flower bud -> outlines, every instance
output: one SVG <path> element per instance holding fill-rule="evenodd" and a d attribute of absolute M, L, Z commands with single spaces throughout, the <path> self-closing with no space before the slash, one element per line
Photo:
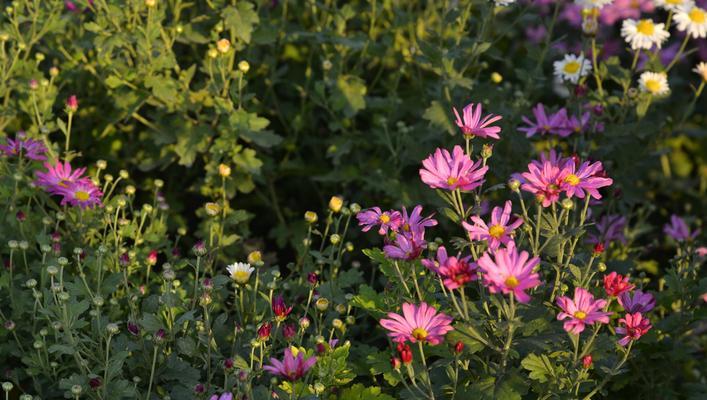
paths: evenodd
<path fill-rule="evenodd" d="M 256 251 L 252 251 L 248 254 L 247 259 L 248 263 L 254 264 L 258 264 L 262 262 L 262 254 L 260 251 L 254 250 Z"/>
<path fill-rule="evenodd" d="M 329 305 L 329 300 L 323 297 L 320 297 L 315 303 L 316 308 L 321 312 L 322 312 L 326 311 Z"/>
<path fill-rule="evenodd" d="M 318 218 L 318 216 L 316 212 L 312 211 L 306 211 L 304 215 L 305 221 L 310 224 L 313 224 L 317 222 Z"/>
<path fill-rule="evenodd" d="M 521 185 L 520 181 L 516 179 L 510 179 L 508 182 L 508 188 L 514 192 L 518 192 Z"/>
<path fill-rule="evenodd" d="M 305 317 L 303 317 L 299 319 L 299 325 L 302 330 L 307 330 L 310 325 L 311 322 L 310 322 L 309 318 Z"/>
<path fill-rule="evenodd" d="M 231 175 L 231 169 L 228 165 L 221 163 L 218 167 L 218 169 L 219 175 L 225 178 Z"/>
<path fill-rule="evenodd" d="M 79 396 L 82 392 L 82 387 L 79 385 L 73 385 L 71 388 L 71 393 L 75 396 Z"/>
<path fill-rule="evenodd" d="M 591 354 L 588 354 L 582 358 L 582 365 L 584 369 L 588 369 L 591 368 L 593 362 L 593 358 Z"/>
<path fill-rule="evenodd" d="M 336 213 L 340 212 L 343 206 L 343 198 L 339 196 L 332 196 L 329 202 L 329 208 L 332 212 Z"/>
<path fill-rule="evenodd" d="M 14 385 L 10 382 L 8 381 L 2 383 L 2 388 L 5 392 L 9 392 L 13 389 Z"/>
<path fill-rule="evenodd" d="M 221 213 L 221 208 L 219 204 L 214 202 L 207 202 L 204 206 L 207 215 L 212 216 L 217 216 Z"/>
<path fill-rule="evenodd" d="M 492 72 L 491 76 L 491 81 L 496 84 L 498 84 L 502 82 L 503 81 L 503 77 L 500 73 L 496 72 Z"/>
<path fill-rule="evenodd" d="M 571 199 L 567 198 L 566 198 L 561 201 L 561 205 L 563 209 L 570 210 L 574 208 L 574 203 Z"/>
<path fill-rule="evenodd" d="M 216 58 L 218 56 L 218 52 L 217 50 L 212 48 L 208 50 L 207 54 L 209 58 Z"/>
<path fill-rule="evenodd" d="M 601 261 L 598 265 L 598 271 L 601 272 L 605 272 L 607 268 L 606 264 L 602 262 Z"/>
<path fill-rule="evenodd" d="M 109 334 L 110 335 L 114 335 L 118 333 L 119 331 L 119 326 L 115 323 L 109 323 L 108 325 L 107 323 L 106 329 Z"/>
<path fill-rule="evenodd" d="M 456 354 L 461 354 L 464 348 L 464 343 L 461 341 L 457 341 L 454 347 L 454 350 Z"/>
<path fill-rule="evenodd" d="M 66 109 L 68 113 L 75 113 L 78 109 L 79 105 L 77 97 L 78 96 L 72 95 L 67 98 L 65 103 Z"/>
<path fill-rule="evenodd" d="M 238 63 L 238 69 L 244 74 L 248 73 L 250 66 L 248 62 L 244 60 Z"/>
<path fill-rule="evenodd" d="M 157 2 L 157 0 L 144 0 L 144 3 L 146 7 L 151 8 L 156 6 Z"/>
<path fill-rule="evenodd" d="M 340 242 L 341 238 L 341 236 L 337 234 L 333 234 L 330 236 L 330 240 L 331 244 L 336 245 Z"/>
<path fill-rule="evenodd" d="M 228 52 L 230 50 L 231 44 L 229 40 L 225 38 L 223 38 L 218 41 L 216 45 L 218 52 L 224 54 Z"/>

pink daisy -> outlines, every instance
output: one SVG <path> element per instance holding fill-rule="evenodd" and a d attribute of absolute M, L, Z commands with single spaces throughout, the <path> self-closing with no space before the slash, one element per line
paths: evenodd
<path fill-rule="evenodd" d="M 426 245 L 426 241 L 422 238 L 403 233 L 401 233 L 396 235 L 394 240 L 388 244 L 384 246 L 383 250 L 385 255 L 389 258 L 403 260 L 413 260 L 419 257 Z"/>
<path fill-rule="evenodd" d="M 472 190 L 484 183 L 484 176 L 488 169 L 488 166 L 481 166 L 481 159 L 475 163 L 466 155 L 460 146 L 455 146 L 451 154 L 445 149 L 438 148 L 435 152 L 422 162 L 423 166 L 419 172 L 422 181 L 433 189 L 437 188 L 442 189 L 451 190 L 460 189 L 466 191 Z"/>
<path fill-rule="evenodd" d="M 316 362 L 317 360 L 316 356 L 305 359 L 304 352 L 298 350 L 296 358 L 293 354 L 291 348 L 287 347 L 284 351 L 284 357 L 282 361 L 275 358 L 270 358 L 270 365 L 263 366 L 263 370 L 270 372 L 271 374 L 280 376 L 290 381 L 296 381 L 303 377 Z"/>
<path fill-rule="evenodd" d="M 23 133 L 18 133 L 17 137 L 14 140 L 7 137 L 5 145 L 0 145 L 0 152 L 9 157 L 23 157 L 30 160 L 40 161 L 46 159 L 45 155 L 46 148 L 42 142 L 32 139 L 27 139 Z"/>
<path fill-rule="evenodd" d="M 470 102 L 463 110 L 463 117 L 460 116 L 456 108 L 452 108 L 456 117 L 456 125 L 461 128 L 464 135 L 472 137 L 477 136 L 483 138 L 488 138 L 499 139 L 499 135 L 501 128 L 497 126 L 489 126 L 492 124 L 502 119 L 502 117 L 497 115 L 489 114 L 481 118 L 482 114 L 482 104 L 479 102 L 474 110 L 474 104 Z"/>
<path fill-rule="evenodd" d="M 468 231 L 471 240 L 486 240 L 490 249 L 496 249 L 502 244 L 507 244 L 512 238 L 513 231 L 524 223 L 521 218 L 517 218 L 512 222 L 510 222 L 511 210 L 512 205 L 511 201 L 506 201 L 504 207 L 495 207 L 491 214 L 491 221 L 488 226 L 479 216 L 470 216 L 475 225 L 468 224 L 465 220 L 462 224 L 464 228 Z"/>
<path fill-rule="evenodd" d="M 407 209 L 403 206 L 402 215 L 402 223 L 400 230 L 402 233 L 410 235 L 415 238 L 424 239 L 425 228 L 436 226 L 438 222 L 430 216 L 426 217 L 422 217 L 421 213 L 423 208 L 421 205 L 417 205 L 409 215 Z"/>
<path fill-rule="evenodd" d="M 623 326 L 616 327 L 616 333 L 625 336 L 618 341 L 619 345 L 625 346 L 632 341 L 637 340 L 649 331 L 652 327 L 650 321 L 639 312 L 626 314 L 624 318 L 619 319 L 619 324 Z"/>
<path fill-rule="evenodd" d="M 534 257 L 530 260 L 528 252 L 524 251 L 518 252 L 513 241 L 509 241 L 506 248 L 499 248 L 492 252 L 488 251 L 481 256 L 477 262 L 479 267 L 484 273 L 484 283 L 488 288 L 491 293 L 501 292 L 505 294 L 509 293 L 513 293 L 520 303 L 528 303 L 531 297 L 524 291 L 536 287 L 541 284 L 538 273 L 532 271 L 540 261 L 539 257 Z"/>
<path fill-rule="evenodd" d="M 607 303 L 604 299 L 594 300 L 594 296 L 584 288 L 576 287 L 574 294 L 574 299 L 564 296 L 558 297 L 556 301 L 558 305 L 563 311 L 557 315 L 557 320 L 563 320 L 569 318 L 569 321 L 564 322 L 564 328 L 568 333 L 579 334 L 585 329 L 585 325 L 593 324 L 597 322 L 605 324 L 609 322 L 609 316 L 613 313 L 609 312 L 598 311 L 605 307 Z"/>
<path fill-rule="evenodd" d="M 640 290 L 633 291 L 633 295 L 631 292 L 623 292 L 618 298 L 619 303 L 627 313 L 640 313 L 644 314 L 652 310 L 655 306 L 655 297 L 649 293 L 645 293 Z"/>
<path fill-rule="evenodd" d="M 70 183 L 68 187 L 57 189 L 59 194 L 63 195 L 63 198 L 61 202 L 62 205 L 68 204 L 82 208 L 91 208 L 94 206 L 102 206 L 101 198 L 103 194 L 89 179 L 80 179 L 80 180 Z"/>
<path fill-rule="evenodd" d="M 409 340 L 413 343 L 419 341 L 428 343 L 431 345 L 436 345 L 442 342 L 447 332 L 453 330 L 451 323 L 453 319 L 449 316 L 443 313 L 438 313 L 436 309 L 423 302 L 418 306 L 408 303 L 403 303 L 402 308 L 403 314 L 388 313 L 388 319 L 381 319 L 380 324 L 389 331 L 388 335 L 396 342 L 404 342 Z"/>
<path fill-rule="evenodd" d="M 444 246 L 440 246 L 437 251 L 437 256 L 436 260 L 430 259 L 426 259 L 422 260 L 422 264 L 429 269 L 442 277 L 443 284 L 450 290 L 459 288 L 465 284 L 478 278 L 476 271 L 478 267 L 475 263 L 471 262 L 471 257 L 466 257 L 462 258 L 456 257 L 448 257 L 447 252 Z"/>
<path fill-rule="evenodd" d="M 402 215 L 397 211 L 387 211 L 383 212 L 379 207 L 372 207 L 372 208 L 359 212 L 356 216 L 359 222 L 359 226 L 362 226 L 362 231 L 365 232 L 376 226 L 380 225 L 378 232 L 381 236 L 387 234 L 388 230 L 397 231 L 402 225 Z"/>
<path fill-rule="evenodd" d="M 548 207 L 559 200 L 560 194 L 562 191 L 565 165 L 569 162 L 565 159 L 553 158 L 554 152 L 552 152 L 550 159 L 542 157 L 541 161 L 533 161 L 528 166 L 528 172 L 525 172 L 520 175 L 521 185 L 521 189 L 534 194 L 544 207 Z"/>
<path fill-rule="evenodd" d="M 585 192 L 595 199 L 601 199 L 598 189 L 613 184 L 613 179 L 601 176 L 604 172 L 601 162 L 591 163 L 587 160 L 576 169 L 575 162 L 571 161 L 564 164 L 561 175 L 562 188 L 565 192 L 568 198 L 575 196 L 581 198 L 585 198 Z"/>
<path fill-rule="evenodd" d="M 60 191 L 67 188 L 72 184 L 81 180 L 90 182 L 87 178 L 82 177 L 86 170 L 85 168 L 80 168 L 73 170 L 69 162 L 65 161 L 63 164 L 59 161 L 53 166 L 49 163 L 44 163 L 45 168 L 47 168 L 47 172 L 36 172 L 37 179 L 35 183 L 39 186 L 44 187 L 49 193 L 56 194 L 60 194 Z"/>

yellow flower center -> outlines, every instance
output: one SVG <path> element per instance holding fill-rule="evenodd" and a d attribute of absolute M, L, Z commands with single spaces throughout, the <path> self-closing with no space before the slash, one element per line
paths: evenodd
<path fill-rule="evenodd" d="M 707 18 L 707 16 L 704 11 L 696 7 L 694 7 L 688 14 L 693 23 L 699 24 L 703 24 Z"/>
<path fill-rule="evenodd" d="M 647 19 L 643 19 L 636 24 L 636 28 L 637 32 L 647 36 L 650 36 L 654 34 L 655 28 L 653 21 Z"/>
<path fill-rule="evenodd" d="M 494 238 L 498 239 L 503 236 L 505 232 L 505 228 L 503 226 L 499 225 L 494 225 L 489 228 L 489 235 Z"/>
<path fill-rule="evenodd" d="M 233 279 L 237 282 L 242 284 L 247 282 L 248 281 L 251 274 L 247 271 L 235 271 L 233 275 Z"/>
<path fill-rule="evenodd" d="M 417 340 L 421 341 L 425 340 L 428 335 L 428 332 L 423 328 L 415 328 L 412 332 L 412 336 Z"/>
<path fill-rule="evenodd" d="M 446 182 L 447 182 L 448 185 L 453 185 L 457 183 L 458 179 L 453 177 L 449 177 Z"/>
<path fill-rule="evenodd" d="M 512 289 L 518 286 L 520 282 L 519 281 L 515 276 L 510 276 L 505 280 L 505 284 L 507 287 Z"/>
<path fill-rule="evenodd" d="M 579 184 L 580 183 L 580 179 L 574 174 L 569 174 L 564 180 L 564 181 L 572 186 L 575 186 Z"/>
<path fill-rule="evenodd" d="M 577 311 L 574 313 L 574 317 L 580 320 L 584 320 L 585 319 L 587 315 L 585 312 L 581 311 Z"/>
<path fill-rule="evenodd" d="M 565 73 L 570 74 L 575 74 L 579 71 L 580 67 L 580 63 L 576 61 L 571 61 L 567 63 L 566 63 L 563 69 Z"/>
<path fill-rule="evenodd" d="M 385 224 L 389 222 L 390 222 L 390 216 L 389 216 L 386 214 L 382 214 L 379 219 L 381 223 Z"/>
<path fill-rule="evenodd" d="M 683 4 L 683 0 L 666 0 L 666 3 L 670 5 L 679 5 Z"/>
<path fill-rule="evenodd" d="M 80 201 L 85 201 L 89 200 L 90 196 L 91 195 L 87 192 L 83 191 L 76 191 L 74 195 L 76 199 L 77 199 Z"/>
<path fill-rule="evenodd" d="M 57 183 L 57 185 L 62 187 L 67 188 L 70 181 L 63 179 Z"/>
<path fill-rule="evenodd" d="M 645 87 L 647 88 L 649 92 L 653 93 L 657 93 L 661 90 L 661 85 L 659 81 L 654 79 L 650 79 L 652 80 L 647 80 L 645 83 Z"/>

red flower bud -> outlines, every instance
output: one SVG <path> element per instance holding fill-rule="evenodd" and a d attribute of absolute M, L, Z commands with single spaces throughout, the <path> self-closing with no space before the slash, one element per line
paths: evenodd
<path fill-rule="evenodd" d="M 455 344 L 454 349 L 455 353 L 459 354 L 462 353 L 463 350 L 465 346 L 463 342 L 459 341 Z"/>
<path fill-rule="evenodd" d="M 266 322 L 260 326 L 257 331 L 258 336 L 259 340 L 263 341 L 267 340 L 270 336 L 272 327 L 272 325 L 270 322 Z"/>
<path fill-rule="evenodd" d="M 400 368 L 401 364 L 401 360 L 397 357 L 394 357 L 394 356 L 390 358 L 391 365 L 393 369 L 397 370 Z"/>
<path fill-rule="evenodd" d="M 583 368 L 588 369 L 592 366 L 593 360 L 593 359 L 590 353 L 582 358 L 582 364 Z"/>
<path fill-rule="evenodd" d="M 397 350 L 398 350 L 401 359 L 403 363 L 407 365 L 411 363 L 413 359 L 413 354 L 411 350 L 409 345 L 405 344 L 398 344 Z"/>
<path fill-rule="evenodd" d="M 71 95 L 73 96 L 68 97 L 65 104 L 68 112 L 74 113 L 78 110 L 78 106 L 79 106 L 77 97 L 75 95 Z"/>
<path fill-rule="evenodd" d="M 602 243 L 598 243 L 594 246 L 593 250 L 593 254 L 596 258 L 597 257 L 602 254 L 605 250 L 604 244 Z"/>

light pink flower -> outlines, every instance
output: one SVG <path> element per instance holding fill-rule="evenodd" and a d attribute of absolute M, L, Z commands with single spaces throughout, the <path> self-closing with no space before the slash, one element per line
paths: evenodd
<path fill-rule="evenodd" d="M 652 327 L 651 322 L 639 312 L 631 314 L 631 313 L 626 314 L 624 318 L 619 319 L 619 324 L 623 326 L 616 327 L 616 333 L 625 336 L 618 341 L 619 345 L 625 346 L 632 341 L 637 340 L 649 331 Z"/>
<path fill-rule="evenodd" d="M 627 313 L 640 313 L 644 314 L 652 310 L 655 306 L 655 297 L 649 293 L 645 293 L 640 290 L 635 290 L 632 295 L 631 292 L 623 292 L 618 298 L 619 303 Z"/>
<path fill-rule="evenodd" d="M 315 356 L 305 359 L 303 351 L 298 351 L 297 356 L 293 356 L 292 351 L 289 347 L 284 350 L 284 357 L 282 361 L 275 358 L 270 358 L 270 365 L 263 366 L 263 370 L 267 371 L 274 375 L 278 375 L 290 381 L 296 381 L 303 377 L 312 366 L 316 363 L 317 359 Z"/>
<path fill-rule="evenodd" d="M 579 198 L 585 198 L 585 193 L 596 199 L 602 199 L 598 189 L 613 184 L 613 179 L 603 176 L 604 172 L 601 162 L 590 163 L 589 161 L 584 161 L 577 169 L 573 160 L 564 164 L 561 175 L 562 188 L 565 192 L 568 198 L 575 196 Z"/>
<path fill-rule="evenodd" d="M 474 103 L 469 103 L 463 110 L 463 119 L 459 114 L 456 108 L 452 108 L 456 117 L 456 125 L 461 128 L 462 131 L 465 136 L 499 139 L 499 135 L 501 128 L 497 126 L 489 126 L 492 124 L 502 119 L 502 117 L 497 115 L 489 114 L 481 118 L 482 114 L 482 104 L 479 102 L 474 110 Z"/>
<path fill-rule="evenodd" d="M 466 191 L 472 190 L 484 183 L 484 176 L 488 169 L 488 166 L 481 166 L 481 159 L 475 163 L 466 155 L 460 146 L 455 146 L 451 154 L 445 149 L 437 149 L 434 154 L 430 155 L 427 159 L 423 160 L 423 167 L 419 171 L 422 181 L 432 188 L 451 190 L 460 189 Z"/>
<path fill-rule="evenodd" d="M 451 290 L 459 288 L 465 284 L 478 278 L 477 273 L 478 266 L 471 261 L 471 257 L 448 257 L 447 252 L 444 246 L 440 246 L 437 251 L 437 255 L 436 260 L 430 259 L 426 259 L 422 260 L 422 264 L 429 269 L 439 275 L 442 279 L 444 286 Z"/>
<path fill-rule="evenodd" d="M 558 305 L 562 310 L 557 316 L 558 320 L 570 319 L 564 323 L 564 328 L 568 333 L 579 334 L 585 329 L 585 325 L 593 324 L 597 322 L 605 324 L 609 322 L 609 316 L 613 313 L 601 311 L 607 304 L 606 300 L 601 299 L 595 300 L 593 295 L 584 288 L 576 287 L 574 294 L 574 299 L 564 296 L 558 297 L 556 301 Z"/>
<path fill-rule="evenodd" d="M 462 224 L 469 234 L 471 240 L 487 240 L 489 249 L 493 250 L 497 248 L 502 244 L 507 244 L 512 238 L 513 231 L 523 224 L 523 219 L 517 218 L 511 223 L 511 211 L 512 205 L 511 201 L 506 201 L 504 207 L 495 207 L 491 214 L 491 222 L 487 225 L 479 216 L 470 216 L 474 225 L 469 224 L 465 220 Z"/>
<path fill-rule="evenodd" d="M 389 331 L 388 335 L 396 342 L 404 342 L 409 340 L 413 343 L 419 341 L 426 342 L 432 345 L 436 345 L 442 342 L 446 334 L 454 328 L 451 326 L 452 318 L 444 313 L 438 313 L 436 309 L 423 302 L 418 306 L 408 303 L 403 303 L 402 308 L 403 314 L 388 313 L 388 319 L 381 319 L 380 324 Z"/>
<path fill-rule="evenodd" d="M 530 296 L 524 291 L 536 287 L 541 284 L 538 273 L 533 272 L 534 267 L 540 263 L 539 257 L 529 258 L 528 252 L 524 251 L 519 252 L 516 248 L 514 242 L 509 241 L 506 248 L 499 248 L 494 251 L 488 251 L 481 256 L 477 262 L 480 268 L 484 273 L 484 283 L 491 293 L 501 292 L 505 294 L 512 293 L 519 302 L 526 303 L 530 301 Z"/>

